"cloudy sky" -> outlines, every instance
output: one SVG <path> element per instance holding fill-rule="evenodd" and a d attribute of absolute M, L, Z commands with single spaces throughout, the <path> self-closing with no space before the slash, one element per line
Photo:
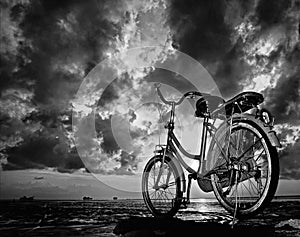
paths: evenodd
<path fill-rule="evenodd" d="M 0 94 L 0 151 L 1 175 L 0 198 L 17 198 L 23 195 L 33 195 L 38 198 L 65 199 L 81 198 L 84 194 L 98 198 L 110 198 L 115 195 L 126 197 L 140 197 L 140 175 L 145 163 L 152 156 L 149 152 L 163 135 L 157 107 L 152 103 L 145 103 L 141 105 L 141 101 L 151 101 L 154 93 L 150 81 L 160 81 L 166 84 L 164 91 L 166 95 L 171 96 L 179 91 L 186 90 L 191 86 L 178 75 L 158 69 L 146 70 L 133 70 L 132 61 L 120 62 L 115 60 L 115 54 L 120 57 L 130 49 L 138 47 L 160 46 L 140 60 L 155 62 L 163 62 L 168 54 L 178 51 L 190 56 L 202 65 L 211 76 L 220 94 L 227 99 L 243 91 L 250 90 L 262 93 L 266 99 L 262 106 L 270 110 L 275 117 L 275 128 L 284 147 L 279 150 L 280 160 L 280 179 L 279 194 L 300 194 L 300 0 L 230 0 L 226 1 L 136 0 L 125 1 L 117 0 L 13 0 L 0 0 L 1 16 L 0 29 L 1 45 Z M 178 134 L 187 150 L 195 153 L 200 139 L 192 139 L 197 135 L 194 128 L 200 124 L 193 116 L 193 110 L 187 115 L 187 105 L 178 110 Z M 95 79 L 97 70 L 91 71 L 100 64 L 115 69 L 114 80 L 109 82 L 95 97 L 85 91 L 84 96 L 78 99 L 78 92 L 88 77 Z M 82 100 L 87 112 L 90 107 L 96 108 L 94 121 L 96 132 L 91 144 L 87 145 L 86 132 L 79 127 L 72 128 L 72 114 L 82 108 Z M 129 129 L 132 144 L 126 143 L 126 138 L 116 141 L 116 134 L 123 129 Z M 77 144 L 93 148 L 88 151 L 89 159 L 80 159 Z M 167 114 L 167 108 L 161 105 L 160 111 Z M 202 194 L 194 188 L 194 197 Z M 82 138 L 76 144 L 76 134 Z"/>

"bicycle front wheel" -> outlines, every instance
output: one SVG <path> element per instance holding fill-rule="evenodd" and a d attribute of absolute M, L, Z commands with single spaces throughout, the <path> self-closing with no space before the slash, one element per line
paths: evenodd
<path fill-rule="evenodd" d="M 155 217 L 171 217 L 175 215 L 179 209 L 181 204 L 182 198 L 181 183 L 181 179 L 177 169 L 173 162 L 167 156 L 163 162 L 162 156 L 154 156 L 146 165 L 143 173 L 142 182 L 142 190 L 143 198 L 148 209 Z"/>
<path fill-rule="evenodd" d="M 211 175 L 212 186 L 216 197 L 220 203 L 225 209 L 239 218 L 251 216 L 256 214 L 263 210 L 272 199 L 276 191 L 279 177 L 279 162 L 276 148 L 272 146 L 266 135 L 257 124 L 251 121 L 234 119 L 231 129 L 228 126 L 224 131 L 219 134 L 219 138 L 222 143 L 221 147 L 214 143 L 210 149 L 213 155 L 211 156 L 216 172 Z M 224 150 L 221 153 L 220 149 Z"/>

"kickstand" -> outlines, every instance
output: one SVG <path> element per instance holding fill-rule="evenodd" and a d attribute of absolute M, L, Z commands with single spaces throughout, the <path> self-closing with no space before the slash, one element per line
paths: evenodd
<path fill-rule="evenodd" d="M 235 208 L 232 221 L 231 228 L 233 228 L 236 221 L 236 215 L 238 206 L 237 203 L 238 200 L 237 195 L 237 191 L 238 179 L 236 174 L 235 187 L 235 194 L 236 192 L 235 199 Z"/>
<path fill-rule="evenodd" d="M 192 179 L 195 179 L 196 181 L 197 177 L 197 173 L 191 173 L 193 174 L 189 174 L 188 177 L 188 181 L 187 194 L 186 198 L 183 200 L 182 204 L 183 204 L 186 209 L 187 207 L 187 205 L 190 204 L 190 195 L 191 183 Z"/>
<path fill-rule="evenodd" d="M 187 208 L 187 205 L 190 204 L 190 193 L 191 185 L 191 181 L 193 177 L 192 173 L 191 175 L 190 173 L 188 176 L 188 181 L 187 194 L 186 198 L 183 202 L 184 207 Z"/>
<path fill-rule="evenodd" d="M 237 220 L 235 216 L 232 217 L 231 226 L 232 230 L 233 229 L 235 224 L 237 223 Z"/>

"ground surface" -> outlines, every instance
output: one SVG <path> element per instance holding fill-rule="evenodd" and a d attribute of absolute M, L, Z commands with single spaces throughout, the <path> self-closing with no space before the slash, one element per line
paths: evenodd
<path fill-rule="evenodd" d="M 0 236 L 128 236 L 191 236 L 196 233 L 202 236 L 207 232 L 211 236 L 240 236 L 261 236 L 266 237 L 270 236 L 283 237 L 300 237 L 300 201 L 283 200 L 279 201 L 274 201 L 266 208 L 264 212 L 250 219 L 237 221 L 233 229 L 231 224 L 232 219 L 218 203 L 207 200 L 191 203 L 187 209 L 181 209 L 174 218 L 167 220 L 160 220 L 152 217 L 146 209 L 142 200 L 119 200 L 115 201 L 36 201 L 27 203 L 16 201 L 0 201 Z"/>

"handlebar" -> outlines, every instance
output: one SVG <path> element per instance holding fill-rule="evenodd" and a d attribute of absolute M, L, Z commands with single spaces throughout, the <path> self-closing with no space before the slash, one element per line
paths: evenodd
<path fill-rule="evenodd" d="M 181 104 L 186 97 L 191 96 L 191 97 L 196 96 L 209 96 L 209 94 L 203 93 L 201 93 L 197 91 L 190 91 L 185 93 L 177 102 L 173 101 L 169 101 L 165 99 L 161 92 L 159 88 L 162 85 L 159 83 L 155 83 L 155 86 L 159 97 L 162 101 L 163 102 L 168 105 L 173 105 L 171 104 L 177 105 Z"/>

